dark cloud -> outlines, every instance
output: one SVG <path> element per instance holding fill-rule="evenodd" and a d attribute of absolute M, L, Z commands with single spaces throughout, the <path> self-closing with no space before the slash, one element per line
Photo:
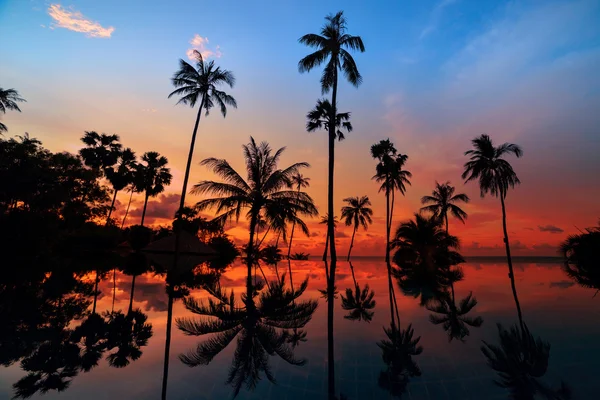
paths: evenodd
<path fill-rule="evenodd" d="M 571 281 L 563 280 L 559 281 L 553 282 L 550 283 L 550 288 L 557 287 L 562 289 L 566 289 L 574 285 L 575 283 Z"/>
<path fill-rule="evenodd" d="M 321 236 L 321 233 L 313 231 L 313 232 L 310 233 L 310 237 L 317 237 Z"/>
<path fill-rule="evenodd" d="M 160 218 L 165 219 L 172 219 L 179 204 L 180 199 L 180 195 L 176 194 L 161 194 L 155 199 L 149 199 L 146 212 L 146 218 L 152 218 L 156 219 Z M 141 217 L 143 210 L 143 202 L 139 207 L 130 211 L 130 215 L 134 217 Z"/>
<path fill-rule="evenodd" d="M 558 249 L 557 245 L 552 245 L 548 243 L 542 243 L 540 244 L 536 244 L 532 245 L 532 249 L 538 251 L 542 251 L 548 254 L 553 254 L 557 253 Z"/>
<path fill-rule="evenodd" d="M 338 231 L 340 230 L 336 231 L 335 236 L 337 238 L 346 238 L 350 236 L 343 231 Z M 336 242 L 337 244 L 337 241 Z"/>
<path fill-rule="evenodd" d="M 533 231 L 534 231 L 534 228 L 528 227 L 523 228 L 526 230 Z"/>
<path fill-rule="evenodd" d="M 539 225 L 538 228 L 540 232 L 546 232 L 556 234 L 565 232 L 564 231 L 564 230 L 560 228 L 553 225 L 547 225 L 543 226 Z"/>

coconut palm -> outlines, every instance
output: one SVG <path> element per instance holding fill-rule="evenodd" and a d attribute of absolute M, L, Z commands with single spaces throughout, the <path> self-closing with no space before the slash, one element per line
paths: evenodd
<path fill-rule="evenodd" d="M 103 133 L 99 134 L 94 131 L 86 131 L 81 140 L 86 146 L 86 147 L 80 150 L 79 153 L 84 161 L 85 165 L 104 174 L 108 168 L 116 164 L 121 154 L 122 146 L 119 142 L 120 139 L 118 135 L 113 134 L 109 135 Z"/>
<path fill-rule="evenodd" d="M 329 243 L 329 236 L 327 232 L 326 234 L 326 240 L 325 247 L 322 260 L 325 261 L 327 260 L 327 255 Z M 326 215 L 322 216 L 320 221 L 319 223 L 324 225 L 328 225 L 329 221 L 329 218 L 327 213 Z M 338 218 L 337 216 L 334 216 L 333 220 L 334 232 L 335 234 L 335 229 L 337 228 Z"/>
<path fill-rule="evenodd" d="M 297 189 L 299 193 L 301 189 L 309 187 L 310 183 L 309 184 L 310 178 L 304 176 L 299 172 L 291 176 L 292 187 Z M 296 223 L 295 219 L 292 224 L 292 228 L 290 236 L 288 251 L 287 257 L 290 258 L 291 251 L 294 232 Z"/>
<path fill-rule="evenodd" d="M 362 77 L 349 50 L 357 50 L 364 53 L 365 49 L 361 37 L 347 34 L 346 20 L 341 11 L 336 14 L 326 16 L 326 23 L 321 30 L 321 34 L 306 34 L 299 39 L 300 43 L 318 49 L 313 53 L 308 55 L 299 61 L 298 68 L 301 73 L 310 71 L 321 64 L 326 63 L 321 79 L 322 94 L 332 91 L 332 98 L 330 103 L 329 116 L 330 121 L 337 120 L 337 104 L 338 70 L 342 71 L 345 77 L 353 86 L 358 87 L 362 81 Z M 336 127 L 333 123 L 328 125 L 329 134 L 328 203 L 328 213 L 331 218 L 334 214 L 333 182 L 334 176 L 334 147 L 336 135 Z M 332 260 L 336 260 L 333 219 L 329 219 L 328 232 L 331 242 L 331 254 Z"/>
<path fill-rule="evenodd" d="M 503 158 L 513 153 L 519 159 L 523 154 L 521 147 L 515 144 L 505 143 L 497 147 L 494 146 L 490 136 L 484 134 L 472 140 L 473 149 L 464 153 L 471 158 L 464 166 L 464 171 L 461 177 L 467 182 L 478 179 L 481 197 L 483 197 L 488 193 L 495 197 L 499 197 L 501 202 L 504 239 L 513 295 L 516 303 L 519 319 L 522 320 L 522 315 L 520 306 L 517 296 L 508 235 L 506 219 L 505 199 L 509 188 L 512 188 L 521 183 L 510 163 Z"/>
<path fill-rule="evenodd" d="M 243 146 L 245 162 L 248 175 L 245 181 L 240 174 L 234 170 L 226 160 L 213 158 L 204 159 L 201 164 L 212 169 L 214 173 L 222 178 L 225 182 L 209 181 L 201 181 L 193 187 L 192 194 L 204 194 L 208 193 L 217 196 L 199 201 L 196 206 L 200 211 L 214 207 L 219 215 L 214 219 L 223 223 L 234 218 L 237 222 L 243 210 L 247 210 L 246 216 L 250 223 L 248 247 L 248 259 L 250 260 L 256 256 L 255 234 L 258 226 L 259 218 L 263 219 L 270 225 L 277 222 L 282 210 L 286 215 L 307 216 L 317 215 L 317 210 L 311 197 L 303 191 L 289 190 L 292 183 L 292 177 L 303 168 L 308 168 L 309 164 L 305 162 L 295 163 L 284 169 L 277 169 L 279 159 L 285 148 L 281 148 L 274 153 L 268 143 L 262 141 L 259 145 L 251 136 L 249 144 Z M 252 262 L 248 262 L 248 282 L 250 282 Z M 301 226 L 300 221 L 295 222 Z"/>
<path fill-rule="evenodd" d="M 459 207 L 456 203 L 461 202 L 468 203 L 470 199 L 467 195 L 462 193 L 458 194 L 454 194 L 456 189 L 448 182 L 441 184 L 436 181 L 436 187 L 430 196 L 424 196 L 420 199 L 422 204 L 430 204 L 421 208 L 421 211 L 427 211 L 431 212 L 433 216 L 445 222 L 446 228 L 446 232 L 448 232 L 448 214 L 449 212 L 456 218 L 464 223 L 467 217 L 467 213 Z"/>
<path fill-rule="evenodd" d="M 443 328 L 447 332 L 449 341 L 457 339 L 463 342 L 470 333 L 468 326 L 475 327 L 480 327 L 483 323 L 483 319 L 479 316 L 474 318 L 467 316 L 477 304 L 477 300 L 472 296 L 472 292 L 466 297 L 457 305 L 453 294 L 446 292 L 433 304 L 427 305 L 427 309 L 439 315 L 430 314 L 429 319 L 435 325 L 443 324 Z"/>
<path fill-rule="evenodd" d="M 356 280 L 353 266 L 350 261 L 350 265 L 354 286 L 354 291 L 351 287 L 346 289 L 346 295 L 341 295 L 342 308 L 350 312 L 343 318 L 355 321 L 359 321 L 363 320 L 369 323 L 372 319 L 374 314 L 371 310 L 375 308 L 376 304 L 375 300 L 373 299 L 375 294 L 370 288 L 368 284 L 361 290 Z"/>
<path fill-rule="evenodd" d="M 21 111 L 17 103 L 22 102 L 26 102 L 26 100 L 20 97 L 19 93 L 14 89 L 4 89 L 0 86 L 0 113 L 5 114 L 7 110 L 12 110 L 16 111 L 21 112 Z M 0 122 L 0 135 L 2 131 L 7 132 L 7 126 Z"/>
<path fill-rule="evenodd" d="M 308 280 L 304 281 L 296 290 L 284 287 L 285 273 L 281 280 L 273 281 L 266 290 L 261 286 L 247 286 L 247 291 L 241 298 L 241 306 L 236 305 L 234 291 L 227 295 L 224 291 L 210 290 L 217 299 L 208 298 L 208 305 L 191 297 L 184 298 L 184 305 L 189 311 L 200 316 L 200 319 L 180 318 L 176 320 L 177 327 L 186 335 L 201 336 L 212 334 L 210 338 L 198 344 L 197 348 L 180 356 L 181 361 L 189 366 L 207 365 L 237 337 L 237 345 L 227 381 L 234 389 L 234 397 L 238 395 L 242 385 L 250 389 L 255 387 L 262 373 L 272 382 L 276 381 L 269 366 L 269 356 L 277 355 L 292 365 L 303 365 L 305 360 L 295 358 L 293 348 L 289 342 L 290 330 L 303 328 L 310 320 L 317 306 L 317 302 L 313 300 L 299 301 L 299 298 L 307 288 Z"/>
<path fill-rule="evenodd" d="M 348 252 L 347 261 L 349 261 L 352 248 L 356 232 L 360 225 L 366 230 L 368 229 L 368 225 L 372 223 L 373 210 L 369 207 L 371 203 L 367 195 L 361 197 L 352 197 L 346 198 L 342 201 L 347 202 L 347 206 L 342 207 L 341 214 L 342 218 L 347 226 L 353 226 L 353 232 Z"/>
<path fill-rule="evenodd" d="M 190 170 L 198 127 L 201 115 L 204 109 L 206 117 L 215 105 L 219 107 L 222 115 L 226 117 L 228 105 L 237 109 L 237 102 L 233 97 L 220 89 L 223 85 L 233 88 L 235 82 L 235 78 L 232 72 L 221 68 L 215 65 L 214 61 L 205 61 L 200 51 L 194 50 L 193 55 L 196 61 L 195 67 L 182 59 L 179 60 L 180 65 L 179 69 L 173 76 L 172 83 L 177 89 L 170 93 L 167 97 L 179 96 L 178 104 L 184 104 L 193 108 L 200 102 L 192 135 L 180 201 L 180 208 L 184 208 Z"/>
<path fill-rule="evenodd" d="M 109 212 L 107 218 L 107 222 L 109 221 L 112 213 L 118 192 L 134 182 L 134 171 L 136 167 L 136 157 L 134 152 L 129 147 L 120 152 L 116 165 L 116 167 L 112 166 L 108 167 L 105 172 L 107 178 L 113 187 L 114 194 Z"/>
<path fill-rule="evenodd" d="M 146 152 L 142 157 L 142 162 L 136 165 L 136 174 L 138 179 L 136 179 L 136 192 L 144 192 L 145 196 L 143 211 L 140 225 L 144 225 L 148 199 L 156 196 L 164 191 L 166 186 L 170 185 L 172 178 L 169 168 L 166 167 L 168 161 L 166 157 L 162 156 L 157 152 Z"/>

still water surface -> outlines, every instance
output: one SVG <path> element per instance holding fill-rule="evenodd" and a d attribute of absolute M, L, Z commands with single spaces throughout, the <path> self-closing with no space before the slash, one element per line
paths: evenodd
<path fill-rule="evenodd" d="M 402 293 L 395 282 L 400 325 L 404 330 L 410 323 L 423 351 L 412 357 L 422 375 L 407 377 L 401 399 L 509 399 L 510 391 L 493 383 L 499 376 L 489 365 L 481 350 L 482 340 L 494 345 L 500 342 L 497 323 L 507 328 L 519 323 L 505 263 L 498 261 L 470 262 L 463 265 L 464 279 L 454 284 L 456 304 L 471 293 L 478 303 L 467 315 L 473 319 L 480 317 L 483 321 L 480 327 L 469 327 L 469 336 L 451 341 L 442 324 L 434 325 L 430 319 L 431 311 L 421 304 L 423 299 Z M 563 381 L 572 390 L 572 399 L 599 399 L 600 393 L 600 296 L 594 298 L 595 290 L 579 287 L 564 274 L 559 263 L 516 263 L 516 285 L 525 323 L 533 336 L 551 344 L 547 370 L 537 379 L 544 387 L 559 389 Z M 334 303 L 333 314 L 334 372 L 336 393 L 351 399 L 380 399 L 395 398 L 381 385 L 380 374 L 387 369 L 377 343 L 387 338 L 383 328 L 390 326 L 390 308 L 386 267 L 382 261 L 353 261 L 356 282 L 362 289 L 367 283 L 374 292 L 375 305 L 371 322 L 347 320 L 339 295 Z M 133 309 L 139 308 L 152 326 L 152 334 L 138 359 L 121 368 L 110 366 L 105 352 L 95 367 L 86 372 L 81 370 L 70 379 L 69 387 L 60 392 L 52 390 L 43 395 L 43 399 L 160 399 L 168 300 L 163 277 L 149 273 L 136 277 Z M 242 386 L 237 399 L 326 399 L 328 391 L 328 306 L 320 291 L 327 286 L 323 263 L 315 261 L 291 261 L 294 282 L 297 286 L 305 277 L 309 278 L 308 287 L 300 299 L 318 299 L 318 306 L 310 321 L 303 329 L 307 335 L 294 349 L 295 358 L 307 360 L 303 366 L 290 365 L 276 355 L 269 358 L 269 367 L 277 384 L 270 383 L 263 374 L 253 391 Z M 206 366 L 187 367 L 177 357 L 191 350 L 209 337 L 186 336 L 173 324 L 168 392 L 169 399 L 225 399 L 233 397 L 233 387 L 226 383 L 236 348 L 235 339 Z M 15 393 L 12 385 L 27 375 L 18 360 L 7 367 L 0 367 L 0 399 L 10 399 Z M 221 288 L 235 291 L 237 296 L 245 291 L 246 266 L 236 264 L 225 272 L 220 280 Z M 116 273 L 115 309 L 126 313 L 129 307 L 132 276 Z M 100 313 L 112 310 L 113 292 L 112 273 L 100 283 L 96 312 Z M 348 262 L 337 262 L 336 285 L 340 296 L 355 285 Z M 177 299 L 174 308 L 174 318 L 195 316 Z M 190 295 L 205 300 L 210 296 L 205 290 L 193 290 Z M 275 269 L 264 267 L 268 279 L 275 279 Z M 68 327 L 75 329 L 82 320 L 72 320 Z M 288 268 L 287 261 L 279 264 L 280 274 Z M 535 398 L 545 398 L 539 390 Z M 31 398 L 41 397 L 38 391 Z M 0 348 L 7 351 L 5 342 Z"/>

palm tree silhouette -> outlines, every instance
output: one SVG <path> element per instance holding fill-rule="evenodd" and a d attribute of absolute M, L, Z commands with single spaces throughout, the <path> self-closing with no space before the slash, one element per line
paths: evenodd
<path fill-rule="evenodd" d="M 353 225 L 353 232 L 348 252 L 347 261 L 350 261 L 350 256 L 353 245 L 355 234 L 360 225 L 366 230 L 368 229 L 368 225 L 372 223 L 373 210 L 369 207 L 371 203 L 367 195 L 361 197 L 350 197 L 343 200 L 345 202 L 349 204 L 341 209 L 341 215 L 347 227 Z"/>
<path fill-rule="evenodd" d="M 166 157 L 162 156 L 157 152 L 145 152 L 142 158 L 142 163 L 136 164 L 136 174 L 139 179 L 136 183 L 137 186 L 136 191 L 145 193 L 144 205 L 140 225 L 144 226 L 147 205 L 149 197 L 154 197 L 163 192 L 166 186 L 170 185 L 172 178 L 169 168 L 166 167 L 168 161 Z"/>
<path fill-rule="evenodd" d="M 120 312 L 107 313 L 108 321 L 108 330 L 106 343 L 106 347 L 109 351 L 115 348 L 117 350 L 107 355 L 107 359 L 110 366 L 118 368 L 126 367 L 132 361 L 139 359 L 142 354 L 141 348 L 147 345 L 149 340 L 153 334 L 151 324 L 147 323 L 147 315 L 143 313 L 139 308 L 124 314 Z"/>
<path fill-rule="evenodd" d="M 26 100 L 20 97 L 19 93 L 14 89 L 4 89 L 0 87 L 0 113 L 5 114 L 7 110 L 12 110 L 16 111 L 21 112 L 21 111 L 17 103 L 22 102 L 26 102 Z M 0 135 L 2 131 L 7 132 L 7 126 L 0 122 Z"/>
<path fill-rule="evenodd" d="M 477 305 L 477 300 L 472 296 L 472 292 L 466 297 L 460 301 L 458 306 L 454 297 L 454 292 L 451 296 L 448 292 L 444 292 L 437 300 L 434 304 L 429 304 L 425 307 L 430 311 L 440 315 L 430 314 L 429 319 L 435 325 L 443 324 L 443 328 L 447 332 L 449 341 L 457 339 L 463 342 L 470 333 L 468 326 L 475 327 L 480 327 L 483 323 L 483 318 L 479 316 L 472 318 L 466 315 Z"/>
<path fill-rule="evenodd" d="M 121 154 L 122 146 L 119 142 L 119 136 L 114 134 L 110 135 L 102 133 L 101 135 L 94 131 L 86 131 L 81 140 L 86 146 L 82 149 L 79 152 L 86 166 L 99 171 L 104 174 L 108 168 L 116 164 Z"/>
<path fill-rule="evenodd" d="M 247 279 L 250 286 L 253 262 L 256 255 L 255 235 L 260 217 L 269 224 L 278 219 L 282 210 L 288 215 L 302 215 L 313 216 L 318 214 L 311 197 L 303 191 L 287 190 L 291 186 L 292 178 L 300 169 L 310 166 L 305 162 L 295 163 L 284 169 L 277 169 L 278 161 L 285 148 L 278 149 L 274 154 L 268 143 L 264 142 L 257 144 L 251 136 L 249 144 L 243 146 L 248 177 L 245 181 L 230 165 L 226 160 L 213 158 L 204 159 L 200 164 L 212 168 L 214 173 L 222 178 L 225 182 L 207 181 L 202 181 L 194 186 L 192 193 L 197 194 L 211 193 L 219 197 L 204 199 L 195 204 L 199 211 L 215 207 L 218 215 L 214 220 L 222 222 L 232 219 L 239 220 L 242 210 L 248 209 L 246 216 L 250 221 L 250 228 L 248 246 L 248 270 Z"/>
<path fill-rule="evenodd" d="M 326 235 L 326 241 L 322 261 L 326 261 L 327 259 L 327 255 L 329 243 L 329 236 L 327 232 Z M 327 214 L 323 216 L 322 216 L 320 221 L 319 223 L 324 225 L 328 225 L 329 221 L 329 218 Z M 334 234 L 337 227 L 338 219 L 336 215 L 333 218 Z"/>
<path fill-rule="evenodd" d="M 208 305 L 191 297 L 184 298 L 185 307 L 193 313 L 201 316 L 201 319 L 180 318 L 176 320 L 177 327 L 187 335 L 202 336 L 208 334 L 214 334 L 211 338 L 199 344 L 196 349 L 180 356 L 181 361 L 189 366 L 207 365 L 237 337 L 237 345 L 227 381 L 234 389 L 234 397 L 238 395 L 243 384 L 250 390 L 254 389 L 263 372 L 269 381 L 276 383 L 269 364 L 269 356 L 277 355 L 290 364 L 295 365 L 304 365 L 305 360 L 295 358 L 292 347 L 288 341 L 290 330 L 303 328 L 310 320 L 318 304 L 315 300 L 297 301 L 308 286 L 308 278 L 296 289 L 286 289 L 284 273 L 281 280 L 271 282 L 267 289 L 263 290 L 262 285 L 249 285 L 245 294 L 241 296 L 242 304 L 240 308 L 236 305 L 234 292 L 227 294 L 220 290 L 211 290 L 217 301 L 209 298 Z"/>
<path fill-rule="evenodd" d="M 114 194 L 109 212 L 107 218 L 107 224 L 110 219 L 114 206 L 118 192 L 126 187 L 134 181 L 134 169 L 136 166 L 136 157 L 134 152 L 129 147 L 120 152 L 118 159 L 116 168 L 112 166 L 108 167 L 105 173 L 107 178 L 113 187 Z"/>
<path fill-rule="evenodd" d="M 520 181 L 513 169 L 510 163 L 502 157 L 513 153 L 519 159 L 523 154 L 521 147 L 515 144 L 505 143 L 495 148 L 489 135 L 484 134 L 472 140 L 473 149 L 464 153 L 471 158 L 464 166 L 464 171 L 461 177 L 467 182 L 478 179 L 481 197 L 483 197 L 488 193 L 496 197 L 500 197 L 502 212 L 502 216 L 505 245 L 513 295 L 515 300 L 520 322 L 522 318 L 521 308 L 517 296 L 507 228 L 506 219 L 505 199 L 509 188 L 513 188 L 520 183 Z"/>
<path fill-rule="evenodd" d="M 292 186 L 296 188 L 299 193 L 301 189 L 309 187 L 310 183 L 309 184 L 310 178 L 304 176 L 299 172 L 291 176 Z M 291 251 L 294 232 L 296 223 L 295 219 L 292 224 L 292 228 L 290 236 L 288 251 L 287 257 L 290 258 Z"/>
<path fill-rule="evenodd" d="M 596 289 L 596 295 L 600 288 L 600 270 L 597 265 L 600 265 L 600 222 L 598 227 L 587 228 L 585 231 L 579 234 L 569 236 L 561 245 L 561 251 L 564 261 L 563 269 L 568 276 L 580 285 L 584 287 Z"/>
<path fill-rule="evenodd" d="M 299 42 L 317 50 L 299 61 L 298 68 L 300 73 L 307 72 L 320 65 L 326 63 L 321 79 L 321 87 L 323 95 L 332 89 L 332 97 L 329 112 L 329 121 L 337 120 L 337 102 L 338 70 L 342 71 L 345 77 L 353 86 L 357 87 L 361 84 L 362 79 L 355 62 L 348 50 L 354 50 L 365 51 L 364 45 L 360 37 L 347 34 L 346 20 L 341 11 L 336 14 L 326 16 L 326 23 L 321 30 L 321 35 L 315 34 L 306 34 L 300 38 Z M 334 212 L 334 198 L 333 194 L 334 182 L 334 148 L 336 136 L 336 125 L 331 123 L 327 126 L 329 133 L 328 198 L 328 214 L 330 218 L 328 225 L 328 233 L 331 243 L 331 255 L 332 261 L 337 259 L 335 248 L 333 220 Z"/>
<path fill-rule="evenodd" d="M 448 232 L 448 212 L 449 212 L 464 224 L 468 214 L 455 203 L 460 202 L 468 203 L 470 199 L 466 194 L 461 193 L 455 195 L 455 187 L 451 186 L 449 181 L 440 185 L 437 181 L 436 186 L 431 196 L 424 196 L 420 199 L 422 204 L 430 204 L 421 208 L 421 211 L 427 211 L 431 212 L 433 216 L 445 222 L 446 228 L 446 232 Z"/>
<path fill-rule="evenodd" d="M 341 295 L 342 308 L 350 312 L 343 318 L 355 321 L 359 321 L 363 320 L 369 323 L 372 319 L 374 314 L 371 310 L 375 308 L 376 304 L 375 300 L 373 299 L 375 294 L 374 291 L 370 291 L 370 288 L 368 284 L 361 290 L 356 280 L 352 263 L 349 262 L 352 274 L 354 285 L 354 291 L 351 287 L 346 289 L 346 296 Z"/>

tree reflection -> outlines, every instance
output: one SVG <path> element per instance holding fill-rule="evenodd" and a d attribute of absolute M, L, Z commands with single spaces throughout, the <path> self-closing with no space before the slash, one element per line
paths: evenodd
<path fill-rule="evenodd" d="M 355 321 L 362 321 L 371 322 L 374 314 L 373 310 L 376 304 L 375 300 L 373 299 L 375 294 L 370 288 L 368 284 L 361 290 L 359 285 L 356 280 L 353 266 L 351 262 L 349 262 L 352 274 L 354 285 L 354 291 L 351 287 L 346 289 L 346 295 L 341 295 L 342 308 L 350 312 L 343 318 Z"/>
<path fill-rule="evenodd" d="M 126 314 L 119 312 L 107 313 L 107 326 L 108 326 L 105 346 L 108 350 L 117 349 L 106 356 L 110 366 L 118 368 L 126 367 L 132 361 L 139 359 L 142 354 L 141 348 L 147 345 L 149 340 L 153 334 L 151 324 L 147 323 L 147 315 L 138 309 Z"/>
<path fill-rule="evenodd" d="M 445 332 L 447 333 L 449 341 L 456 339 L 464 342 L 466 337 L 470 334 L 469 327 L 480 327 L 483 323 L 483 318 L 479 316 L 475 317 L 471 317 L 466 314 L 470 313 L 477 304 L 477 301 L 471 292 L 457 304 L 454 295 L 454 289 L 451 294 L 445 291 L 433 304 L 427 305 L 427 309 L 435 313 L 430 315 L 429 319 L 435 325 L 442 325 Z"/>
<path fill-rule="evenodd" d="M 563 255 L 564 264 L 563 269 L 568 276 L 581 286 L 596 289 L 596 291 L 600 291 L 600 223 L 598 227 L 588 228 L 580 234 L 570 236 L 561 244 L 561 252 Z"/>

